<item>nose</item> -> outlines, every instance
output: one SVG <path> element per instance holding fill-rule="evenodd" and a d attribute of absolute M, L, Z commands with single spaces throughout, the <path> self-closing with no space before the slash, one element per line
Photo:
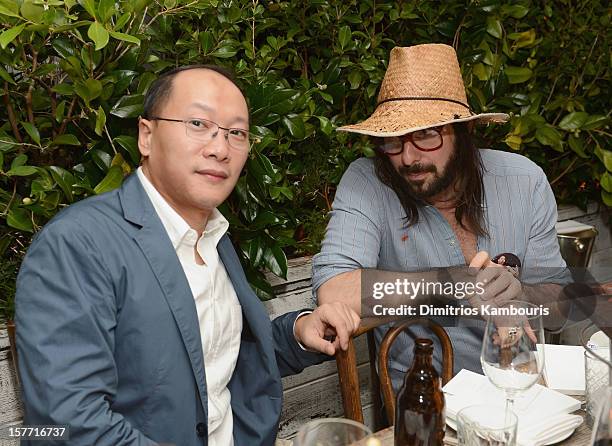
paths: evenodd
<path fill-rule="evenodd" d="M 228 130 L 218 129 L 217 132 L 212 135 L 210 141 L 205 145 L 204 150 L 204 156 L 216 158 L 218 161 L 222 161 L 228 159 L 230 155 L 230 148 L 228 138 Z"/>
<path fill-rule="evenodd" d="M 408 166 L 413 164 L 416 162 L 420 161 L 422 152 L 415 147 L 410 140 L 407 139 L 403 141 L 403 150 L 401 154 L 401 158 L 402 164 Z"/>

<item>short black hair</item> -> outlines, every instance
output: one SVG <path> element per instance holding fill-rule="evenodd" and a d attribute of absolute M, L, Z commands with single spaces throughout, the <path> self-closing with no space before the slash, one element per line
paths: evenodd
<path fill-rule="evenodd" d="M 232 71 L 224 67 L 211 64 L 196 64 L 178 67 L 168 71 L 159 76 L 150 86 L 145 95 L 143 109 L 143 118 L 150 119 L 155 116 L 160 108 L 170 96 L 172 89 L 172 83 L 175 76 L 181 72 L 197 69 L 203 69 L 213 71 L 222 75 L 236 86 L 247 102 L 247 99 L 244 91 L 238 83 Z"/>

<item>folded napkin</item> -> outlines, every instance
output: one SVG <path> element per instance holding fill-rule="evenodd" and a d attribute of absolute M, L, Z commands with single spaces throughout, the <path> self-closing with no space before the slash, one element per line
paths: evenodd
<path fill-rule="evenodd" d="M 585 395 L 585 372 L 584 347 L 580 346 L 546 344 L 544 350 L 544 369 L 543 373 L 547 386 L 562 393 L 570 395 Z M 541 352 L 542 345 L 538 343 L 537 348 Z"/>
<path fill-rule="evenodd" d="M 582 422 L 582 417 L 567 414 L 579 409 L 581 405 L 580 401 L 556 391 L 537 384 L 517 396 L 513 409 L 518 418 L 518 445 L 523 446 L 534 446 L 550 444 L 570 435 Z M 499 407 L 503 410 L 505 406 L 505 395 L 503 391 L 497 388 L 489 381 L 487 377 L 467 370 L 461 370 L 455 377 L 444 386 L 446 409 L 446 415 L 449 426 L 455 427 L 457 413 L 464 408 L 473 405 L 485 404 Z"/>
<path fill-rule="evenodd" d="M 517 441 L 520 446 L 542 446 L 558 442 L 566 438 L 573 433 L 576 428 L 582 424 L 583 419 L 580 415 L 560 414 L 535 423 L 529 424 L 523 420 L 519 422 L 518 436 Z"/>

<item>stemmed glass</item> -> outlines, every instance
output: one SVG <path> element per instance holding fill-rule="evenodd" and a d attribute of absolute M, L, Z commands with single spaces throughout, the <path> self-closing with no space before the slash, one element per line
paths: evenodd
<path fill-rule="evenodd" d="M 544 365 L 544 331 L 542 315 L 542 308 L 528 302 L 513 301 L 503 306 L 497 307 L 489 307 L 481 354 L 481 363 L 484 372 L 492 383 L 498 388 L 505 391 L 506 397 L 506 412 L 512 409 L 517 394 L 530 388 L 540 379 Z"/>
<path fill-rule="evenodd" d="M 315 419 L 300 428 L 293 442 L 293 446 L 343 446 L 348 445 L 363 439 L 372 434 L 372 431 L 366 426 L 353 420 L 338 418 Z"/>

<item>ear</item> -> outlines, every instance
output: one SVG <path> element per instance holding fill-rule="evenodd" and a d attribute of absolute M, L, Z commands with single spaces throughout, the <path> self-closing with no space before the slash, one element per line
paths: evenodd
<path fill-rule="evenodd" d="M 151 145 L 153 129 L 153 122 L 144 118 L 140 117 L 139 119 L 138 126 L 139 135 L 138 136 L 138 147 L 139 151 L 143 158 L 145 158 L 149 156 L 151 149 Z"/>

